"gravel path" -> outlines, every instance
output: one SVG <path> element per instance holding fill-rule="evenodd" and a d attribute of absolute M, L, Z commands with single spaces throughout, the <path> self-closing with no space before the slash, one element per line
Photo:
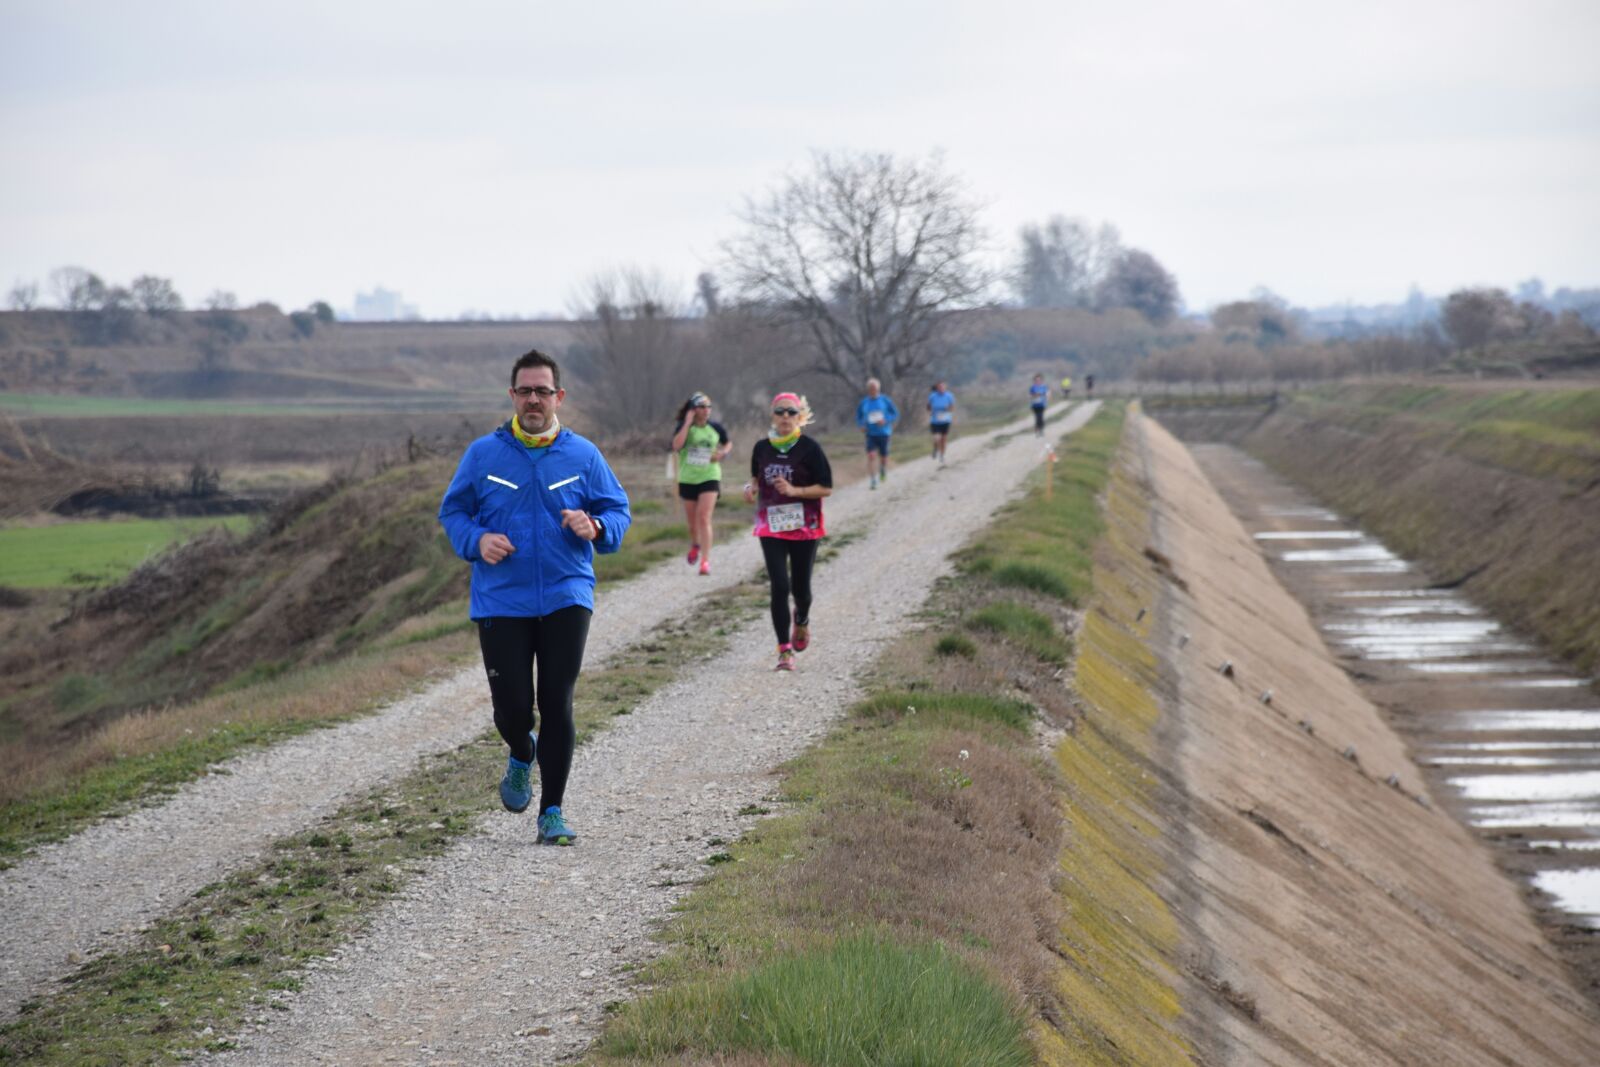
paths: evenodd
<path fill-rule="evenodd" d="M 922 605 L 935 579 L 948 572 L 948 554 L 987 522 L 1040 456 L 1040 445 L 1028 432 L 994 448 L 981 438 L 952 444 L 948 468 L 910 463 L 866 502 L 842 492 L 838 510 L 830 506 L 830 529 L 851 527 L 846 515 L 870 504 L 873 523 L 817 572 L 813 644 L 793 676 L 773 673 L 772 633 L 765 616 L 741 629 L 731 650 L 658 693 L 579 752 L 569 792 L 570 814 L 583 839 L 576 849 L 542 848 L 533 844 L 532 819 L 494 812 L 377 916 L 369 930 L 319 967 L 287 1013 L 270 1013 L 239 1039 L 245 1047 L 221 1058 L 228 1064 L 336 1063 L 519 1064 L 568 1061 L 588 1047 L 603 1021 L 605 1005 L 630 993 L 627 966 L 655 951 L 647 937 L 701 872 L 713 838 L 733 839 L 752 823 L 738 811 L 771 793 L 771 770 L 818 738 L 860 694 L 856 678 Z M 1076 429 L 1093 411 L 1083 404 L 1058 429 Z"/>
<path fill-rule="evenodd" d="M 374 782 L 405 772 L 422 756 L 461 745 L 491 725 L 491 711 L 480 667 L 473 665 L 372 715 L 237 757 L 160 804 L 96 824 L 63 842 L 45 847 L 0 877 L 0 1021 L 12 1018 L 25 999 L 42 994 L 91 955 L 113 950 L 196 890 L 263 853 L 272 841 L 312 825 Z M 734 585 L 755 573 L 762 563 L 756 538 L 741 537 L 717 548 L 715 574 L 703 579 L 674 559 L 629 581 L 601 589 L 585 660 L 596 666 L 650 634 L 668 616 L 682 611 L 686 586 L 700 595 Z M 827 502 L 830 530 L 847 532 L 904 495 L 934 468 L 923 458 L 899 465 L 887 491 L 869 494 L 864 484 L 845 487 Z M 956 440 L 948 451 L 953 466 L 933 476 L 945 481 L 990 455 L 989 436 Z M 1018 471 L 1040 448 L 1029 435 L 1018 435 L 1004 451 Z M 1020 420 L 996 433 L 1014 432 L 1029 421 Z M 922 441 L 909 435 L 905 444 L 920 449 Z"/>

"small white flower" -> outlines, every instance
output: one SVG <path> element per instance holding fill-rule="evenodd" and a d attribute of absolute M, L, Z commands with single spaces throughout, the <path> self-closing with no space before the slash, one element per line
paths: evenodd
<path fill-rule="evenodd" d="M 969 758 L 969 751 L 965 749 L 961 749 L 959 753 L 959 757 L 961 760 L 965 760 Z"/>

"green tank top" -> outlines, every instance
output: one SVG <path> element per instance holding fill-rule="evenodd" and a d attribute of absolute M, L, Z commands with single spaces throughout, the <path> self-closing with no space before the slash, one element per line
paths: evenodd
<path fill-rule="evenodd" d="M 722 476 L 721 465 L 712 458 L 721 441 L 721 436 L 710 423 L 704 426 L 691 425 L 686 434 L 684 447 L 678 451 L 678 480 L 680 484 L 697 484 L 709 481 L 720 481 Z"/>

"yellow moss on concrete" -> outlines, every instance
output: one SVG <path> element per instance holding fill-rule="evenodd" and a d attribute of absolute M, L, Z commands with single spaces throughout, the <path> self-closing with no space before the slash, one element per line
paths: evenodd
<path fill-rule="evenodd" d="M 1083 722 L 1057 747 L 1056 758 L 1069 783 L 1063 815 L 1068 827 L 1068 845 L 1061 858 L 1064 918 L 1059 947 L 1067 962 L 1057 979 L 1066 1007 L 1059 1031 L 1036 1043 L 1042 1063 L 1159 1066 L 1193 1064 L 1192 1050 L 1176 1024 L 1182 1013 L 1174 961 L 1181 940 L 1178 923 L 1157 889 L 1166 876 L 1157 843 L 1163 831 L 1155 806 L 1155 780 L 1146 766 L 1155 749 L 1155 732 L 1161 710 L 1152 692 L 1157 670 L 1147 639 L 1154 599 L 1158 591 L 1143 554 L 1147 516 L 1125 442 L 1106 495 L 1107 535 L 1097 555 L 1093 600 L 1078 641 L 1077 690 L 1087 707 Z"/>

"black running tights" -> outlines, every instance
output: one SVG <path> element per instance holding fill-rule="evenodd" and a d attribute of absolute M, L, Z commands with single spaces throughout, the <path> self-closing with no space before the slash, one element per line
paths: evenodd
<path fill-rule="evenodd" d="M 812 601 L 811 576 L 818 544 L 818 540 L 793 540 L 763 536 L 760 540 L 771 587 L 771 615 L 779 645 L 789 644 L 791 636 L 791 619 L 789 603 L 791 592 L 794 600 L 794 621 L 802 625 L 807 624 Z"/>
<path fill-rule="evenodd" d="M 578 605 L 540 617 L 494 617 L 478 620 L 480 645 L 491 691 L 495 725 L 517 759 L 529 761 L 533 745 L 529 735 L 534 726 L 535 697 L 539 714 L 537 754 L 541 794 L 538 811 L 561 805 L 575 747 L 573 695 L 584 652 L 591 612 Z M 536 693 L 534 678 L 535 663 L 537 667 Z"/>
<path fill-rule="evenodd" d="M 1045 422 L 1045 413 L 1046 409 L 1042 407 L 1032 407 L 1035 423 L 1035 431 L 1043 431 Z"/>

